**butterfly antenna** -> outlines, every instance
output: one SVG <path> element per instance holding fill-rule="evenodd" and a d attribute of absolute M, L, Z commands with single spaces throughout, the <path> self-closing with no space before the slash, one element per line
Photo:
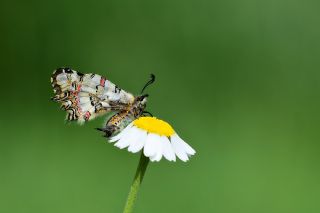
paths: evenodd
<path fill-rule="evenodd" d="M 141 92 L 141 95 L 147 87 L 153 83 L 154 83 L 155 79 L 155 75 L 153 74 L 150 75 L 150 80 L 146 83 Z"/>

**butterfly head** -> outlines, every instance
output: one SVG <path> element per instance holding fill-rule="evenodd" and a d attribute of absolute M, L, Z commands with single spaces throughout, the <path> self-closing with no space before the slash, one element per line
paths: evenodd
<path fill-rule="evenodd" d="M 134 115 L 137 117 L 141 115 L 144 111 L 146 107 L 147 100 L 148 94 L 144 94 L 146 95 L 141 95 L 136 97 L 133 105 Z"/>

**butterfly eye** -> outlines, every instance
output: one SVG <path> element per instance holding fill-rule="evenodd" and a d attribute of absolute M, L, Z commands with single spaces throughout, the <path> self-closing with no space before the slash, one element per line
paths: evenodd
<path fill-rule="evenodd" d="M 145 96 L 141 101 L 141 105 L 146 105 L 147 99 Z"/>
<path fill-rule="evenodd" d="M 144 95 L 142 95 L 137 97 L 137 101 L 143 102 L 142 101 L 146 100 L 146 98 L 150 95 L 146 94 Z"/>

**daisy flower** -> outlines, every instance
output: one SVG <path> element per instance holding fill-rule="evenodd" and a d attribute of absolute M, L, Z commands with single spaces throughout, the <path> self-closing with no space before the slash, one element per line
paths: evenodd
<path fill-rule="evenodd" d="M 163 157 L 170 161 L 176 161 L 176 156 L 181 160 L 185 162 L 189 160 L 189 157 L 195 154 L 195 150 L 185 142 L 181 139 L 171 126 L 171 125 L 164 121 L 153 117 L 140 117 L 132 122 L 123 130 L 117 135 L 110 138 L 109 143 L 115 143 L 115 146 L 121 149 L 128 148 L 128 151 L 134 153 L 138 152 L 143 149 L 143 154 L 147 157 L 149 157 L 150 161 L 160 161 Z"/>

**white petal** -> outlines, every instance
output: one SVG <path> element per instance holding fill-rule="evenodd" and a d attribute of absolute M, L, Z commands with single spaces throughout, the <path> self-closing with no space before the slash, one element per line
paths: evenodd
<path fill-rule="evenodd" d="M 176 134 L 175 134 L 171 137 L 176 139 L 173 140 L 176 140 L 183 146 L 185 151 L 188 155 L 189 156 L 194 155 L 196 152 L 192 147 L 185 142 Z"/>
<path fill-rule="evenodd" d="M 179 159 L 185 162 L 188 161 L 188 156 L 183 145 L 184 144 L 181 144 L 177 137 L 171 137 L 171 142 L 173 149 L 175 153 Z"/>
<path fill-rule="evenodd" d="M 126 133 L 127 133 L 128 129 L 129 131 L 133 125 L 133 123 L 130 123 L 126 128 L 121 131 L 121 132 L 114 136 L 109 139 L 109 142 L 112 143 L 121 139 L 122 136 Z"/>
<path fill-rule="evenodd" d="M 144 155 L 148 157 L 154 156 L 156 153 L 156 146 L 154 146 L 154 142 L 159 136 L 155 134 L 151 133 L 150 132 L 147 136 L 146 141 L 144 148 Z"/>
<path fill-rule="evenodd" d="M 169 140 L 166 136 L 161 136 L 163 145 L 163 154 L 166 159 L 170 161 L 176 161 L 176 157 L 173 149 L 171 144 Z"/>
<path fill-rule="evenodd" d="M 155 154 L 154 156 L 150 156 L 150 160 L 153 161 L 157 161 L 157 162 L 161 160 L 163 153 L 163 138 L 162 138 L 158 135 L 156 135 L 156 137 L 153 141 L 153 145 L 155 148 Z"/>
<path fill-rule="evenodd" d="M 150 161 L 152 162 L 157 161 L 156 156 L 151 156 L 153 157 L 149 157 Z"/>
<path fill-rule="evenodd" d="M 147 136 L 147 132 L 144 130 L 138 128 L 134 126 L 133 129 L 136 129 L 136 135 L 133 139 L 128 148 L 128 151 L 134 153 L 139 152 L 143 147 L 146 141 Z"/>
<path fill-rule="evenodd" d="M 132 138 L 136 137 L 135 136 L 135 132 L 136 133 L 132 128 L 130 129 L 125 132 L 117 143 L 115 143 L 115 146 L 121 149 L 125 148 L 129 146 L 132 140 Z"/>

